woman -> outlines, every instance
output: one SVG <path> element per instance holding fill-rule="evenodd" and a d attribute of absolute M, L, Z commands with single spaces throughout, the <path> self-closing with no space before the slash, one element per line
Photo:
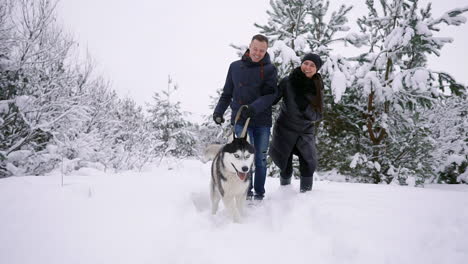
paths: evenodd
<path fill-rule="evenodd" d="M 323 84 L 321 76 L 318 72 L 323 63 L 320 57 L 316 54 L 311 53 L 304 56 L 301 62 L 301 66 L 294 69 L 289 76 L 282 79 L 279 85 L 279 96 L 277 102 L 283 97 L 283 103 L 281 104 L 280 113 L 276 121 L 269 153 L 273 161 L 280 169 L 280 185 L 289 185 L 291 182 L 291 178 L 293 170 L 292 162 L 293 154 L 299 156 L 300 186 L 300 193 L 312 190 L 313 176 L 317 163 L 314 130 L 314 123 L 322 118 L 323 100 Z"/>

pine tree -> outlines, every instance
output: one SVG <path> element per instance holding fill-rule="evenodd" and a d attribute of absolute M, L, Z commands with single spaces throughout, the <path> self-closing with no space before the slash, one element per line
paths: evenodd
<path fill-rule="evenodd" d="M 455 9 L 446 13 L 439 20 L 431 17 L 431 5 L 419 10 L 417 0 L 395 0 L 390 2 L 380 1 L 378 8 L 372 0 L 365 1 L 370 13 L 357 21 L 361 31 L 369 37 L 368 47 L 369 52 L 359 56 L 359 66 L 356 71 L 356 79 L 351 88 L 351 92 L 358 95 L 355 102 L 360 112 L 362 129 L 366 137 L 361 139 L 362 151 L 354 155 L 353 164 L 361 175 L 371 175 L 371 181 L 377 183 L 383 181 L 389 182 L 396 181 L 406 185 L 408 177 L 417 183 L 421 183 L 432 176 L 430 164 L 435 160 L 430 154 L 433 148 L 429 139 L 430 129 L 419 126 L 424 119 L 420 114 L 425 109 L 430 108 L 443 93 L 447 86 L 453 94 L 466 94 L 466 88 L 456 83 L 448 74 L 435 72 L 427 68 L 427 54 L 438 54 L 444 44 L 451 42 L 451 39 L 434 37 L 432 32 L 440 30 L 436 27 L 443 22 L 449 25 L 459 25 L 466 20 L 460 15 L 468 9 Z"/>
<path fill-rule="evenodd" d="M 147 128 L 145 123 L 146 119 L 142 107 L 137 105 L 134 100 L 128 98 L 118 100 L 116 112 L 116 123 L 118 123 L 118 130 L 116 134 L 114 145 L 116 146 L 112 161 L 114 167 L 119 170 L 130 169 L 141 169 L 146 164 L 152 161 L 156 157 L 155 153 L 152 153 L 150 132 Z"/>
<path fill-rule="evenodd" d="M 150 129 L 152 130 L 152 136 L 154 149 L 158 155 L 162 158 L 169 154 L 169 155 L 180 158 L 196 155 L 195 138 L 195 134 L 188 129 L 191 125 L 190 123 L 183 118 L 183 114 L 180 109 L 180 102 L 175 103 L 171 102 L 171 95 L 178 89 L 177 85 L 173 83 L 172 79 L 169 75 L 167 89 L 161 93 L 156 92 L 153 97 L 153 103 L 148 111 L 150 115 L 149 120 Z"/>
<path fill-rule="evenodd" d="M 6 109 L 1 114 L 4 121 L 0 126 L 0 133 L 4 140 L 1 146 L 2 158 L 9 175 L 21 173 L 40 174 L 54 167 L 58 159 L 57 153 L 51 153 L 48 147 L 56 135 L 56 128 L 64 127 L 67 120 L 83 115 L 82 107 L 77 104 L 78 97 L 72 91 L 74 84 L 74 76 L 69 72 L 67 63 L 74 43 L 71 39 L 64 35 L 62 30 L 55 25 L 55 4 L 49 1 L 23 1 L 1 1 L 2 19 L 1 38 L 9 40 L 1 48 L 2 53 L 7 52 L 8 54 L 1 54 L 2 63 L 1 82 L 2 88 L 1 103 Z M 5 68 L 5 57 L 7 62 Z"/>
<path fill-rule="evenodd" d="M 270 2 L 272 10 L 266 11 L 269 16 L 267 25 L 254 24 L 262 31 L 259 31 L 269 37 L 272 47 L 268 50 L 273 56 L 273 60 L 279 71 L 279 78 L 283 78 L 300 64 L 300 57 L 309 52 L 314 52 L 327 59 L 330 53 L 332 44 L 343 41 L 357 44 L 360 40 L 355 33 L 353 38 L 342 34 L 350 29 L 346 25 L 348 21 L 347 16 L 352 7 L 341 5 L 338 11 L 333 11 L 329 16 L 329 1 L 321 0 L 278 0 Z"/>
<path fill-rule="evenodd" d="M 431 132 L 430 139 L 431 143 L 435 146 L 432 151 L 431 155 L 435 157 L 432 163 L 432 170 L 436 173 L 432 181 L 438 183 L 458 183 L 463 182 L 468 183 L 468 172 L 467 168 L 468 162 L 468 122 L 466 121 L 468 116 L 468 95 L 461 96 L 451 96 L 447 98 L 441 98 L 434 107 L 423 112 L 424 120 L 423 126 L 428 128 Z"/>
<path fill-rule="evenodd" d="M 116 162 L 123 155 L 120 151 L 125 143 L 121 141 L 124 126 L 131 121 L 119 119 L 118 98 L 103 78 L 93 76 L 92 62 L 88 60 L 83 65 L 75 59 L 76 46 L 74 41 L 62 31 L 56 23 L 55 1 L 42 0 L 38 1 L 24 0 L 20 1 L 0 1 L 0 158 L 0 177 L 21 174 L 31 174 L 40 175 L 52 170 L 63 161 L 66 172 L 85 166 L 99 168 L 110 167 L 118 169 L 133 167 L 123 162 Z M 134 157 L 139 156 L 133 151 Z"/>

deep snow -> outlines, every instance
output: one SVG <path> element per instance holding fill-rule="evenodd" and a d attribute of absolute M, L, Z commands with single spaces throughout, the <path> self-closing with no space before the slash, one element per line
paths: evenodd
<path fill-rule="evenodd" d="M 379 185 L 315 181 L 312 193 L 298 193 L 298 181 L 289 187 L 279 187 L 278 179 L 267 178 L 267 199 L 261 204 L 247 208 L 243 223 L 237 224 L 231 222 L 223 206 L 216 216 L 210 215 L 208 195 L 209 165 L 195 160 L 186 160 L 171 165 L 163 164 L 159 167 L 148 167 L 144 171 L 113 174 L 85 168 L 66 177 L 62 188 L 60 172 L 40 177 L 29 176 L 0 179 L 0 264 L 41 263 L 47 264 L 142 263 L 336 263 L 393 263 L 397 264 L 410 263 L 459 264 L 468 262 L 468 185 L 432 185 L 421 188 L 387 185 Z"/>

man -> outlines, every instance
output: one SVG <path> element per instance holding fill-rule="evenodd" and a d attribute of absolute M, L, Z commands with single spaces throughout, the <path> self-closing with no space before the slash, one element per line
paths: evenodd
<path fill-rule="evenodd" d="M 220 124 L 224 122 L 223 114 L 230 104 L 232 110 L 231 119 L 231 124 L 234 125 L 234 119 L 239 109 L 243 104 L 249 107 L 241 113 L 241 118 L 234 129 L 237 135 L 241 133 L 245 120 L 250 117 L 249 125 L 247 130 L 251 144 L 255 146 L 255 175 L 253 179 L 253 184 L 254 194 L 251 186 L 248 193 L 248 199 L 262 200 L 265 194 L 266 164 L 266 158 L 272 122 L 272 106 L 277 94 L 277 70 L 270 60 L 269 54 L 267 53 L 268 45 L 268 39 L 261 34 L 253 36 L 249 48 L 244 54 L 241 59 L 232 63 L 229 68 L 224 88 L 218 103 L 214 111 L 213 118 L 216 124 Z"/>

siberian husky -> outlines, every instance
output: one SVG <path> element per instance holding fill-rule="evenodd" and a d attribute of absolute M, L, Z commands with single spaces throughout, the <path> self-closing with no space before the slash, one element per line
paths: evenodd
<path fill-rule="evenodd" d="M 255 151 L 253 146 L 246 139 L 246 127 L 239 138 L 235 137 L 232 142 L 225 145 L 210 145 L 205 152 L 205 158 L 209 160 L 213 159 L 211 169 L 210 193 L 212 214 L 217 214 L 219 202 L 222 199 L 225 206 L 234 222 L 240 222 L 244 206 L 246 199 L 246 195 L 250 184 L 252 171 L 254 166 L 254 159 Z"/>

